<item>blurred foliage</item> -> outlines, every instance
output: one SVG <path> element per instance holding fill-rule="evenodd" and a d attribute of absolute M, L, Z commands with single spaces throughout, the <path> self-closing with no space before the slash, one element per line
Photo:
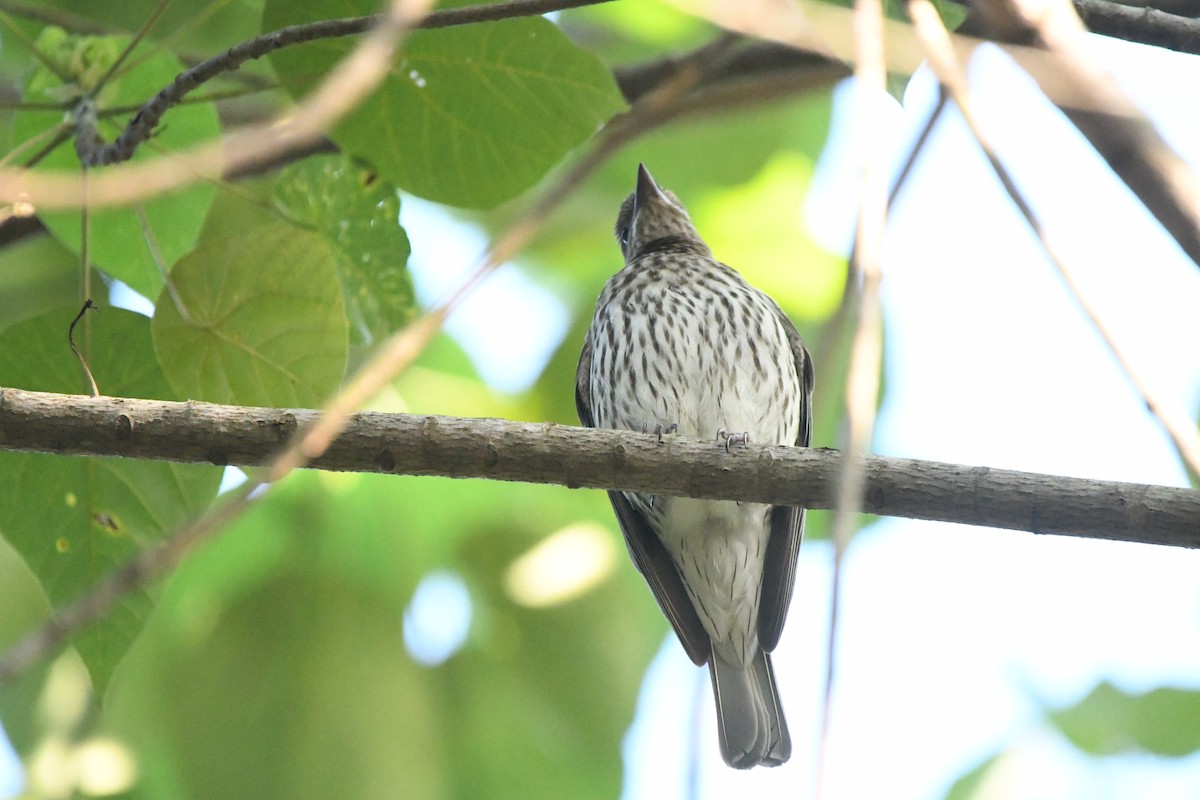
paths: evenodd
<path fill-rule="evenodd" d="M 944 800 L 986 800 L 1011 796 L 1012 792 L 1007 785 L 1000 789 L 997 785 L 1003 781 L 997 777 L 1004 772 L 1009 762 L 1004 753 L 999 753 L 984 760 L 956 780 L 944 796 Z"/>
<path fill-rule="evenodd" d="M 1060 742 L 1064 739 L 1096 764 L 1096 775 L 1105 775 L 1105 760 L 1110 757 L 1148 756 L 1180 759 L 1192 756 L 1200 749 L 1200 690 L 1162 687 L 1139 693 L 1125 691 L 1106 681 L 1097 684 L 1093 690 L 1073 705 L 1046 710 L 1044 722 L 1034 730 L 1056 734 L 1042 739 Z M 944 796 L 946 800 L 982 800 L 1029 796 L 1029 786 L 1043 786 L 1045 767 L 1031 766 L 1045 757 L 1038 753 L 1037 737 L 1024 734 L 957 778 Z"/>
<path fill-rule="evenodd" d="M 548 607 L 522 607 L 508 592 L 503 576 L 515 559 L 559 529 L 582 522 L 601 526 L 614 553 L 625 552 L 605 495 L 553 487 L 391 476 L 302 474 L 283 481 L 218 539 L 190 556 L 165 584 L 127 598 L 53 660 L 0 689 L 0 721 L 29 768 L 29 796 L 112 794 L 128 797 L 613 797 L 621 785 L 620 741 L 632 718 L 640 678 L 668 628 L 641 579 L 625 561 L 584 594 Z M 134 206 L 89 212 L 91 271 L 80 270 L 80 214 L 40 214 L 45 229 L 20 237 L 0 225 L 0 386 L 85 393 L 82 371 L 66 345 L 66 329 L 89 291 L 104 309 L 83 319 L 76 333 L 104 394 L 245 404 L 316 405 L 328 398 L 369 347 L 404 325 L 415 313 L 408 248 L 428 233 L 399 226 L 400 190 L 444 203 L 446 212 L 498 233 L 526 209 L 531 187 L 554 178 L 603 123 L 626 108 L 610 70 L 622 63 L 677 55 L 714 38 L 718 31 L 663 4 L 614 3 L 531 19 L 416 32 L 406 41 L 385 84 L 329 135 L 341 153 L 314 156 L 237 181 L 204 181 Z M 685 201 L 718 254 L 776 296 L 818 354 L 818 388 L 839 386 L 846 355 L 826 328 L 841 299 L 846 263 L 818 246 L 799 223 L 804 195 L 829 128 L 829 91 L 677 119 L 625 146 L 563 202 L 517 264 L 568 309 L 570 328 L 528 392 L 504 397 L 483 383 L 460 343 L 443 334 L 373 404 L 379 409 L 575 423 L 573 371 L 597 294 L 620 260 L 610 228 L 641 161 Z M 222 473 L 211 467 L 0 453 L 0 646 L 11 643 L 142 548 L 211 505 Z M 158 6 L 158 0 L 44 0 L 3 11 L 0 86 L 13 98 L 58 106 L 0 110 L 0 140 L 9 163 L 51 170 L 78 169 L 71 141 L 53 144 L 73 98 L 90 89 Z M 376 11 L 376 2 L 226 0 L 207 4 L 172 3 L 96 97 L 104 137 L 114 137 L 136 108 L 190 64 L 280 25 Z M 316 83 L 353 42 L 328 40 L 279 51 L 197 91 L 245 96 L 171 108 L 137 158 L 156 159 L 287 106 Z M 468 588 L 472 613 L 467 640 L 443 664 L 423 666 L 404 647 L 404 617 L 420 579 L 435 570 L 456 574 Z M 820 395 L 815 445 L 835 444 L 842 393 L 831 387 Z M 122 280 L 154 305 L 153 319 L 109 308 L 105 292 Z M 84 752 L 107 752 L 109 785 L 79 766 Z M 824 515 L 813 514 L 808 536 L 822 536 Z"/>
<path fill-rule="evenodd" d="M 1163 687 L 1139 694 L 1126 692 L 1104 681 L 1077 704 L 1051 713 L 1049 719 L 1067 739 L 1085 753 L 1098 756 L 1137 752 L 1173 757 L 1182 757 L 1200 750 L 1200 691 Z"/>

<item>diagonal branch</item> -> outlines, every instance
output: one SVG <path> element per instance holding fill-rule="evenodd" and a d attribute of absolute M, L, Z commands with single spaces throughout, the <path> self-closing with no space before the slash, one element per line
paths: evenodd
<path fill-rule="evenodd" d="M 1026 39 L 1031 37 L 1050 56 L 1052 69 L 1029 71 L 1042 90 L 1049 96 L 1196 265 L 1200 265 L 1200 180 L 1112 77 L 1087 40 L 1085 29 L 1069 0 L 1054 0 L 1044 3 L 1027 0 L 988 0 L 980 5 L 985 21 L 1001 39 Z M 1068 89 L 1068 100 L 1060 95 L 1063 86 Z"/>
<path fill-rule="evenodd" d="M 729 453 L 715 443 L 667 437 L 660 443 L 654 435 L 502 420 L 362 412 L 351 417 L 343 434 L 308 466 L 326 470 L 494 479 L 683 496 L 729 499 L 830 509 L 836 504 L 841 455 L 837 450 L 752 445 Z M 1063 535 L 1200 548 L 1200 490 L 1082 479 L 899 458 L 865 456 L 864 496 L 856 510 L 869 513 Z M 0 389 L 0 450 L 149 459 L 253 467 L 269 464 L 292 433 L 319 417 L 316 410 L 239 407 L 214 404 L 52 394 L 5 388 Z"/>
<path fill-rule="evenodd" d="M 857 300 L 854 329 L 849 343 L 849 363 L 845 388 L 846 420 L 842 430 L 843 456 L 833 528 L 833 569 L 830 593 L 829 629 L 826 641 L 825 670 L 815 786 L 815 797 L 824 797 L 830 726 L 832 721 L 837 670 L 837 645 L 839 630 L 843 559 L 859 520 L 853 509 L 861 505 L 865 486 L 865 455 L 869 452 L 876 421 L 883 349 L 883 323 L 879 292 L 882 275 L 882 255 L 888 208 L 888 149 L 885 136 L 875 121 L 881 97 L 886 95 L 887 72 L 883 30 L 884 12 L 881 0 L 856 0 L 854 7 L 855 61 L 855 94 L 860 128 L 875 133 L 863 137 L 860 198 L 855 239 L 847 276 L 846 295 Z"/>

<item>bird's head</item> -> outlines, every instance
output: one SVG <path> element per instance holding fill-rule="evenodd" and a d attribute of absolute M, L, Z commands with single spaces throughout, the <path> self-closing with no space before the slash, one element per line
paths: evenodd
<path fill-rule="evenodd" d="M 644 165 L 639 164 L 636 190 L 626 198 L 621 207 L 615 229 L 616 236 L 627 264 L 648 252 L 675 250 L 708 250 L 695 229 L 686 210 L 674 194 L 659 187 Z"/>

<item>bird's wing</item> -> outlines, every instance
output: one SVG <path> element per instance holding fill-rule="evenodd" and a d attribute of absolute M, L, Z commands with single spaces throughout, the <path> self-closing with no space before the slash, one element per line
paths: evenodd
<path fill-rule="evenodd" d="M 645 517 L 622 491 L 609 491 L 608 495 L 617 517 L 634 565 L 646 580 L 661 609 L 673 628 L 690 659 L 699 666 L 707 663 L 711 654 L 710 640 L 696 612 L 673 560 Z M 576 377 L 576 406 L 581 422 L 587 427 L 596 427 L 590 405 L 591 339 L 590 334 L 585 340 Z"/>
<path fill-rule="evenodd" d="M 803 534 L 805 510 L 799 507 L 775 506 L 771 513 L 771 532 L 764 560 L 764 573 L 761 593 L 758 625 L 760 646 L 770 653 L 777 645 L 784 626 L 794 586 L 798 554 Z M 799 424 L 796 445 L 808 447 L 811 440 L 812 418 L 812 397 L 814 377 L 811 359 L 798 332 L 782 310 L 775 306 L 775 311 L 786 333 L 793 353 L 796 371 L 800 384 Z"/>

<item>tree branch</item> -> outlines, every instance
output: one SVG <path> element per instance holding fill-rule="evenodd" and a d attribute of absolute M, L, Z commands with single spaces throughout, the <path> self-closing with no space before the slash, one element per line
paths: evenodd
<path fill-rule="evenodd" d="M 1194 14 L 1200 14 L 1200 5 L 1194 0 L 1123 0 L 1117 3 L 1106 0 L 1070 0 L 1076 12 L 1090 32 L 1130 42 L 1160 47 L 1188 54 L 1200 54 L 1200 21 L 1190 17 Z M 959 32 L 987 34 L 968 23 Z M 971 7 L 970 0 L 950 0 L 956 4 Z"/>
<path fill-rule="evenodd" d="M 1178 15 L 1150 7 L 1138 8 L 1102 0 L 1073 0 L 1073 5 L 1086 27 L 1092 32 L 1119 39 L 1191 54 L 1200 54 L 1200 20 Z"/>
<path fill-rule="evenodd" d="M 353 416 L 343 434 L 309 466 L 327 470 L 495 479 L 594 488 L 634 490 L 654 494 L 804 505 L 817 510 L 834 507 L 841 456 L 838 450 L 751 446 L 729 453 L 715 444 L 667 436 L 661 444 L 653 435 L 535 423 L 364 412 Z M 1200 548 L 1200 490 L 1063 477 L 925 461 L 873 456 L 866 458 L 865 493 L 861 512 L 1064 535 Z M 0 389 L 0 449 L 82 456 L 109 456 L 254 467 L 267 464 L 296 428 L 317 418 L 318 412 L 305 409 L 270 409 L 104 397 L 90 397 Z"/>

